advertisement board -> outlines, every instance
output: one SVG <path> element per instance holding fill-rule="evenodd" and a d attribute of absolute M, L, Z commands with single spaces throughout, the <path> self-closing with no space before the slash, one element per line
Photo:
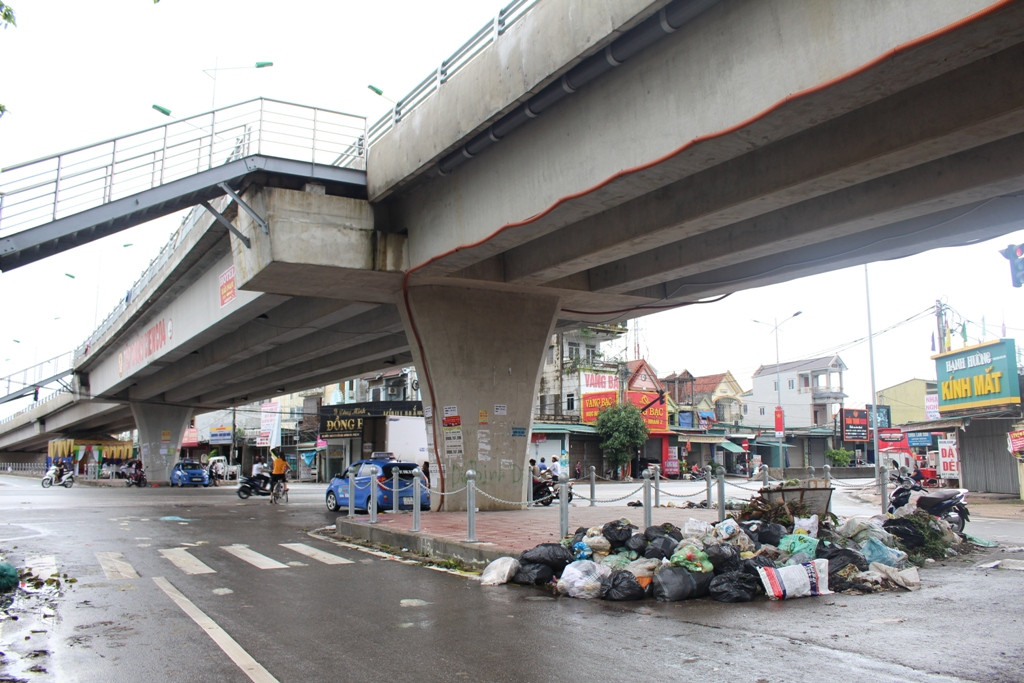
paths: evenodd
<path fill-rule="evenodd" d="M 666 405 L 657 401 L 659 394 L 655 391 L 627 391 L 627 401 L 639 409 L 649 406 L 642 413 L 645 423 L 651 432 L 666 432 L 668 427 L 668 413 Z M 593 424 L 602 410 L 617 403 L 618 392 L 612 391 L 583 394 L 581 402 L 581 422 L 588 424 Z"/>
<path fill-rule="evenodd" d="M 855 442 L 864 442 L 868 441 L 868 418 L 866 410 L 858 409 L 843 409 L 842 414 L 842 432 L 844 441 Z"/>
<path fill-rule="evenodd" d="M 938 460 L 938 474 L 941 479 L 959 479 L 959 464 L 957 443 L 956 439 L 950 439 L 940 438 L 938 441 L 939 447 Z"/>
<path fill-rule="evenodd" d="M 941 416 L 967 415 L 975 412 L 1020 406 L 1020 395 L 1017 374 L 1015 344 L 1013 339 L 1001 339 L 934 356 L 938 386 L 939 410 Z"/>

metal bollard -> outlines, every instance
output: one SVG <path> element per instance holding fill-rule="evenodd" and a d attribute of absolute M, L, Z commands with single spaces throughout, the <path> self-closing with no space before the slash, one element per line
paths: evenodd
<path fill-rule="evenodd" d="M 826 488 L 832 488 L 831 477 L 831 469 L 830 465 L 825 464 L 823 468 L 824 472 L 824 476 Z M 832 512 L 832 498 L 829 494 L 828 500 L 828 504 L 826 510 L 829 514 Z"/>
<path fill-rule="evenodd" d="M 596 467 L 591 465 L 589 469 L 590 487 L 590 506 L 596 506 Z"/>
<path fill-rule="evenodd" d="M 378 486 L 377 477 L 377 467 L 371 464 L 370 469 L 369 496 L 368 501 L 369 523 L 374 525 L 377 521 L 377 490 Z"/>
<path fill-rule="evenodd" d="M 880 498 L 881 502 L 881 508 L 882 514 L 887 514 L 888 510 L 887 500 L 888 496 L 887 484 L 888 480 L 888 469 L 884 465 L 879 467 L 879 477 L 878 486 L 881 494 Z"/>
<path fill-rule="evenodd" d="M 660 480 L 661 478 L 660 465 L 652 464 L 654 480 L 654 507 L 660 507 Z"/>
<path fill-rule="evenodd" d="M 354 508 L 355 482 L 355 472 L 350 470 L 348 474 L 348 515 L 349 519 L 353 518 L 355 513 Z"/>
<path fill-rule="evenodd" d="M 422 473 L 419 468 L 414 468 L 413 493 L 413 517 L 412 532 L 420 532 L 420 523 L 421 507 L 420 503 L 421 497 L 421 481 Z"/>
<path fill-rule="evenodd" d="M 562 480 L 559 484 L 560 510 L 560 538 L 564 538 L 568 536 L 569 518 L 568 512 L 569 508 L 568 493 L 568 481 Z"/>
<path fill-rule="evenodd" d="M 651 469 L 643 469 L 642 475 L 643 481 L 643 497 L 644 519 L 644 529 L 649 528 L 652 524 L 651 493 Z"/>
<path fill-rule="evenodd" d="M 399 513 L 401 508 L 400 507 L 399 486 L 400 488 L 399 467 L 394 467 L 392 473 L 393 478 L 392 483 L 392 512 Z"/>
<path fill-rule="evenodd" d="M 718 467 L 716 473 L 718 489 L 718 511 L 719 523 L 725 519 L 725 471 L 723 467 Z"/>
<path fill-rule="evenodd" d="M 475 523 L 475 482 L 476 474 L 474 470 L 467 470 L 466 474 L 467 482 L 467 510 L 468 514 L 467 527 L 467 542 L 476 542 Z"/>
<path fill-rule="evenodd" d="M 766 488 L 769 486 L 769 468 L 766 466 L 762 466 L 761 475 L 762 477 L 763 487 Z"/>
<path fill-rule="evenodd" d="M 530 468 L 528 478 L 527 493 L 527 497 L 526 501 L 527 507 L 532 507 L 534 503 L 534 490 L 535 484 L 534 482 L 532 469 Z"/>
<path fill-rule="evenodd" d="M 710 465 L 705 465 L 703 469 L 706 485 L 706 505 L 707 509 L 711 509 L 712 505 L 712 488 L 711 469 Z"/>

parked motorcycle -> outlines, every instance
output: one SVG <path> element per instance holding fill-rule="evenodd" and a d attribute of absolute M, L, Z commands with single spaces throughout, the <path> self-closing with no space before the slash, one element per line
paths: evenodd
<path fill-rule="evenodd" d="M 267 496 L 271 495 L 271 490 L 269 487 L 269 478 L 258 480 L 252 477 L 241 476 L 237 493 L 238 497 L 244 500 L 254 495 L 261 496 Z"/>
<path fill-rule="evenodd" d="M 927 493 L 917 498 L 916 503 L 917 507 L 932 515 L 943 519 L 949 523 L 952 529 L 958 533 L 962 533 L 966 523 L 969 519 L 969 512 L 966 502 L 967 489 L 938 489 Z M 924 490 L 921 483 L 904 474 L 897 474 L 896 479 L 898 486 L 890 493 L 888 511 L 891 514 L 909 502 L 912 492 Z"/>
<path fill-rule="evenodd" d="M 535 504 L 546 506 L 550 506 L 554 500 L 559 500 L 560 494 L 560 484 L 550 479 L 545 479 L 534 483 L 533 490 L 533 499 Z M 567 484 L 567 497 L 569 503 L 573 498 L 573 484 L 570 480 Z"/>
<path fill-rule="evenodd" d="M 57 466 L 51 466 L 42 479 L 41 484 L 43 488 L 49 488 L 55 484 L 70 488 L 73 486 L 75 478 L 73 471 L 67 468 L 59 481 L 57 481 Z"/>
<path fill-rule="evenodd" d="M 143 469 L 132 469 L 127 472 L 125 482 L 127 487 L 130 487 L 134 485 L 143 488 L 148 487 L 148 482 Z"/>

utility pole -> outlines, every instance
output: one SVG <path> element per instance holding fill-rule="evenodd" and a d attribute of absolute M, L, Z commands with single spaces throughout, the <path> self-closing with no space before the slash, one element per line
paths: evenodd
<path fill-rule="evenodd" d="M 944 311 L 944 307 L 940 300 L 936 300 L 935 305 L 935 311 L 937 324 L 938 338 L 939 339 L 938 348 L 940 353 L 947 351 L 945 344 L 946 333 L 945 328 Z"/>

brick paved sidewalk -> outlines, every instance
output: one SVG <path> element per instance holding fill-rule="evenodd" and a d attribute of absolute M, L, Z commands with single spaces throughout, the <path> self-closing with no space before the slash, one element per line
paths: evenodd
<path fill-rule="evenodd" d="M 357 515 L 350 520 L 345 514 L 338 517 L 336 535 L 372 541 L 425 554 L 457 557 L 467 562 L 484 563 L 501 556 L 514 556 L 539 544 L 561 541 L 559 505 L 547 507 L 535 507 L 523 510 L 478 512 L 475 516 L 476 543 L 468 542 L 468 512 L 425 512 L 421 514 L 420 533 L 412 532 L 413 515 L 409 513 L 394 514 L 388 513 L 378 514 L 377 523 L 370 525 L 368 515 Z M 644 524 L 644 512 L 642 508 L 623 506 L 605 506 L 571 505 L 569 509 L 569 534 L 579 527 L 602 526 L 606 523 L 624 518 L 642 530 Z M 682 528 L 689 518 L 717 523 L 719 511 L 700 508 L 660 507 L 652 511 L 652 524 L 669 522 Z"/>

